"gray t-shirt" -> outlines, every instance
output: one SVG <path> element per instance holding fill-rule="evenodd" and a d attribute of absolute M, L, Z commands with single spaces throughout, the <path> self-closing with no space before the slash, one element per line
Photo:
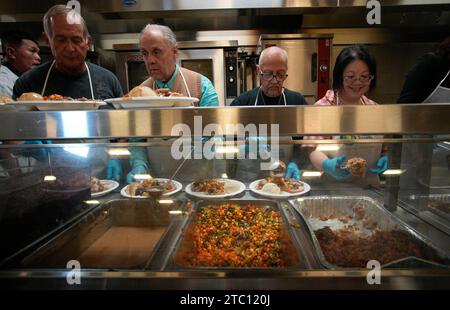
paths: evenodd
<path fill-rule="evenodd" d="M 8 68 L 4 65 L 0 65 L 0 95 L 3 95 L 11 97 L 13 93 L 13 87 L 15 82 L 18 78 L 18 76 Z"/>
<path fill-rule="evenodd" d="M 68 75 L 60 72 L 53 65 L 47 84 L 44 96 L 49 96 L 53 94 L 57 94 L 74 98 L 74 99 L 84 97 L 91 100 L 91 94 L 87 69 L 81 75 L 77 76 Z M 89 68 L 93 86 L 93 90 L 95 99 L 103 99 L 114 98 L 123 96 L 123 92 L 120 84 L 116 76 L 110 71 L 92 63 L 86 62 Z M 15 99 L 25 92 L 35 92 L 41 94 L 47 73 L 51 66 L 51 62 L 47 62 L 23 74 L 15 83 L 13 91 L 13 99 Z"/>

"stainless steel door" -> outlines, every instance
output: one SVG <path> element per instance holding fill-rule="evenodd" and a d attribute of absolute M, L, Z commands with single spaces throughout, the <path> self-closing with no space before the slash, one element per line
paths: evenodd
<path fill-rule="evenodd" d="M 202 74 L 206 76 L 212 75 L 213 79 L 211 81 L 215 88 L 219 98 L 219 103 L 222 107 L 225 103 L 225 91 L 224 87 L 225 83 L 224 60 L 224 53 L 222 48 L 215 48 L 213 49 L 187 49 L 179 51 L 178 63 L 184 67 L 190 68 L 184 64 L 190 64 L 190 66 L 195 66 L 195 60 L 197 60 L 197 69 L 192 68 L 192 70 Z M 208 69 L 208 64 L 213 67 L 211 71 L 209 67 Z M 201 72 L 203 67 L 204 72 Z"/>
<path fill-rule="evenodd" d="M 318 42 L 316 39 L 300 40 L 294 40 L 284 39 L 282 40 L 265 40 L 261 43 L 263 48 L 269 47 L 275 45 L 287 51 L 288 55 L 288 77 L 284 84 L 285 87 L 291 90 L 301 92 L 310 105 L 317 101 L 317 80 L 315 74 L 317 67 L 317 58 Z"/>

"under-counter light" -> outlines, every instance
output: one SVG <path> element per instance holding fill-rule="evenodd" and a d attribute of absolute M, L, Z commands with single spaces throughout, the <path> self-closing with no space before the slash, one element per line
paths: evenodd
<path fill-rule="evenodd" d="M 162 199 L 157 201 L 161 204 L 173 204 L 173 200 L 169 199 Z"/>
<path fill-rule="evenodd" d="M 56 176 L 50 175 L 49 176 L 45 176 L 44 179 L 44 181 L 51 182 L 49 181 L 54 181 L 56 180 Z"/>
<path fill-rule="evenodd" d="M 108 150 L 108 154 L 112 156 L 129 156 L 131 155 L 129 150 L 126 148 L 116 148 Z"/>
<path fill-rule="evenodd" d="M 137 174 L 132 177 L 136 180 L 143 180 L 150 179 L 153 177 L 149 174 Z"/>
<path fill-rule="evenodd" d="M 226 179 L 228 179 L 228 175 L 226 173 L 222 173 L 224 174 L 221 174 L 221 178 Z"/>
<path fill-rule="evenodd" d="M 239 148 L 235 146 L 220 146 L 216 148 L 216 153 L 224 154 L 225 153 L 239 153 Z"/>
<path fill-rule="evenodd" d="M 87 204 L 94 205 L 100 204 L 101 203 L 97 200 L 88 200 L 84 202 Z"/>
<path fill-rule="evenodd" d="M 318 171 L 303 171 L 302 176 L 305 177 L 320 177 L 323 173 L 324 172 Z"/>
<path fill-rule="evenodd" d="M 183 214 L 183 211 L 181 210 L 170 210 L 169 213 L 170 214 L 176 215 L 181 214 Z"/>
<path fill-rule="evenodd" d="M 405 170 L 397 169 L 389 169 L 387 170 L 381 174 L 385 175 L 399 175 L 405 172 Z"/>
<path fill-rule="evenodd" d="M 340 149 L 340 146 L 338 145 L 318 145 L 316 149 L 318 151 L 336 151 Z"/>

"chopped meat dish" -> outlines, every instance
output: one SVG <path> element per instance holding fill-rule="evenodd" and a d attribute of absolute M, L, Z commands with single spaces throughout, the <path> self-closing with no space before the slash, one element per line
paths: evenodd
<path fill-rule="evenodd" d="M 348 223 L 348 221 L 353 217 L 349 216 L 342 216 L 337 219 L 343 223 Z"/>
<path fill-rule="evenodd" d="M 364 219 L 363 220 L 363 227 L 370 230 L 375 230 L 373 229 L 377 228 L 377 222 L 367 218 L 366 218 Z"/>
<path fill-rule="evenodd" d="M 354 213 L 356 219 L 362 219 L 365 215 L 365 211 L 364 207 L 359 204 L 360 203 L 354 203 L 356 204 L 352 205 L 352 209 Z"/>
<path fill-rule="evenodd" d="M 324 214 L 321 214 L 319 217 L 320 220 L 322 221 L 326 221 L 330 219 L 330 217 Z"/>
<path fill-rule="evenodd" d="M 411 256 L 437 262 L 442 261 L 435 251 L 418 240 L 413 238 L 406 233 L 400 230 L 386 231 L 376 231 L 369 236 L 359 235 L 354 235 L 351 231 L 344 229 L 334 231 L 327 227 L 314 231 L 325 257 L 328 262 L 341 267 L 356 267 L 365 268 L 368 260 L 378 260 L 382 265 L 399 259 Z"/>
<path fill-rule="evenodd" d="M 279 211 L 257 207 L 251 204 L 241 205 L 230 203 L 224 203 L 217 207 L 208 206 L 201 209 L 194 221 L 192 250 L 185 254 L 184 261 L 190 267 L 198 266 L 215 267 L 281 267 L 286 265 L 282 253 L 283 244 L 281 236 L 281 230 L 283 222 Z"/>
<path fill-rule="evenodd" d="M 184 97 L 184 95 L 180 93 L 176 92 L 170 91 L 170 89 L 166 88 L 160 88 L 162 89 L 157 89 L 155 90 L 158 95 L 164 97 Z"/>
<path fill-rule="evenodd" d="M 128 193 L 132 196 L 136 196 L 151 197 L 155 189 L 161 189 L 164 193 L 168 193 L 173 191 L 176 189 L 176 185 L 172 181 L 166 180 L 151 179 L 147 179 L 142 182 L 134 182 L 129 184 L 127 189 Z"/>
<path fill-rule="evenodd" d="M 266 177 L 266 178 L 260 181 L 257 186 L 257 189 L 260 190 L 264 187 L 265 184 L 270 183 L 276 184 L 282 191 L 290 193 L 296 193 L 300 192 L 304 190 L 304 184 L 301 182 L 291 178 L 275 177 Z"/>
<path fill-rule="evenodd" d="M 96 193 L 104 191 L 107 189 L 105 185 L 97 178 L 95 177 L 91 177 L 91 193 Z"/>
<path fill-rule="evenodd" d="M 88 99 L 84 97 L 83 97 L 75 99 L 71 97 L 59 95 L 60 94 L 53 94 L 49 96 L 41 96 L 40 94 L 32 92 L 26 92 L 28 93 L 24 93 L 16 100 L 20 101 L 96 101 L 98 100 Z"/>
<path fill-rule="evenodd" d="M 367 163 L 365 159 L 357 157 L 355 157 L 349 159 L 346 164 L 347 168 L 351 175 L 359 177 L 364 177 L 366 172 Z"/>
<path fill-rule="evenodd" d="M 195 192 L 202 192 L 206 193 L 210 195 L 220 195 L 225 193 L 225 182 L 217 179 L 212 179 L 208 180 L 200 180 L 193 183 L 191 189 Z"/>

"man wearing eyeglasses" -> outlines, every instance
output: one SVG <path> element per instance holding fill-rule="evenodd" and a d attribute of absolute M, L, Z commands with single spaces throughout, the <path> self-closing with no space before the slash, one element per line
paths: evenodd
<path fill-rule="evenodd" d="M 283 87 L 284 82 L 288 76 L 288 57 L 286 51 L 276 46 L 272 46 L 263 50 L 260 56 L 258 68 L 260 79 L 260 86 L 250 91 L 243 93 L 232 102 L 230 106 L 244 106 L 281 105 L 308 105 L 303 95 L 297 92 L 291 91 Z"/>
<path fill-rule="evenodd" d="M 300 93 L 288 90 L 282 86 L 288 75 L 288 57 L 286 51 L 276 46 L 272 46 L 263 50 L 260 56 L 258 68 L 260 77 L 261 86 L 242 94 L 231 103 L 231 106 L 268 106 L 307 105 L 306 101 Z M 246 159 L 240 159 L 234 167 L 228 169 L 227 173 L 245 182 L 255 180 L 267 176 L 268 171 L 260 171 L 260 164 L 258 160 Z M 299 180 L 301 177 L 299 154 L 292 154 L 298 152 L 299 148 L 292 149 L 292 146 L 287 144 L 279 149 L 279 155 L 281 159 L 290 161 L 286 170 L 285 177 Z M 259 145 L 260 152 L 268 151 L 268 147 L 267 140 L 263 137 L 249 137 L 249 140 L 257 140 Z M 247 153 L 248 144 L 243 152 Z"/>

